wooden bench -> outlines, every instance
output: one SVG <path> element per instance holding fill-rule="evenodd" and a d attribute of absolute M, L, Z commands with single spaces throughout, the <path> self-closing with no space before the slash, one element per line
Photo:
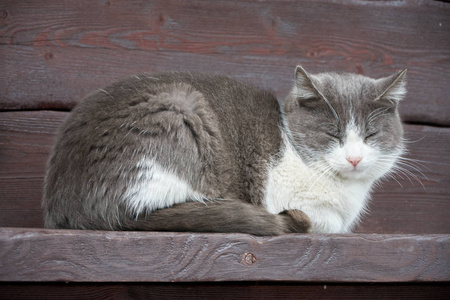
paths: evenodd
<path fill-rule="evenodd" d="M 24 1 L 4 0 L 0 7 L 0 299 L 59 299 L 72 297 L 161 298 L 278 298 L 324 299 L 338 297 L 412 298 L 419 297 L 450 298 L 450 35 L 450 4 L 442 1 L 255 1 L 152 1 L 145 3 L 122 1 Z M 43 229 L 41 202 L 45 166 L 56 130 L 77 102 L 89 93 L 115 80 L 137 73 L 171 70 L 183 70 L 227 74 L 272 90 L 281 98 L 286 95 L 292 84 L 294 67 L 299 62 L 311 73 L 330 70 L 355 72 L 374 77 L 386 76 L 399 69 L 408 68 L 408 94 L 401 107 L 409 150 L 407 157 L 420 161 L 378 187 L 370 206 L 370 214 L 364 217 L 354 234 L 342 235 L 293 234 L 273 237 L 258 237 L 242 234 L 213 234 L 52 230 Z"/>

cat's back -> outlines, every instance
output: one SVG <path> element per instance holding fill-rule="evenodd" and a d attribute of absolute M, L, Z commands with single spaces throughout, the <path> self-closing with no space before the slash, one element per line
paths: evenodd
<path fill-rule="evenodd" d="M 257 124 L 261 116 L 269 115 L 266 121 L 270 122 L 271 117 L 279 118 L 279 104 L 275 97 L 269 92 L 227 76 L 177 72 L 166 72 L 168 73 L 145 74 L 133 76 L 98 90 L 87 97 L 75 108 L 66 124 L 81 118 L 84 122 L 86 119 L 103 120 L 117 118 L 140 118 L 144 115 L 154 114 L 166 110 L 172 110 L 183 114 L 200 108 L 206 110 L 209 115 L 215 116 L 222 125 L 232 122 L 252 124 Z"/>
<path fill-rule="evenodd" d="M 176 140 L 177 144 L 190 148 L 193 141 L 198 151 L 225 155 L 231 165 L 234 157 L 247 157 L 251 155 L 272 155 L 278 152 L 281 143 L 280 128 L 281 119 L 279 103 L 272 93 L 226 76 L 176 72 L 154 74 L 146 74 L 134 76 L 101 89 L 90 95 L 79 104 L 70 115 L 61 129 L 59 140 L 70 139 L 71 144 L 77 143 L 82 147 L 87 148 L 85 143 L 91 144 L 103 139 L 105 142 L 124 143 L 124 138 L 129 137 L 135 142 L 142 142 L 151 137 L 154 148 L 163 148 L 168 139 Z M 161 136 L 164 141 L 154 139 Z"/>

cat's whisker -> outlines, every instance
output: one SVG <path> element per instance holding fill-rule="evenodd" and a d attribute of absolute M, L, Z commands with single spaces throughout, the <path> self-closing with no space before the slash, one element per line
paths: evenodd
<path fill-rule="evenodd" d="M 406 158 L 404 157 L 399 157 L 399 159 L 397 159 L 403 163 L 407 163 L 410 164 L 411 168 L 412 167 L 418 168 L 416 169 L 419 173 L 421 170 L 417 167 L 419 166 L 431 171 L 431 169 L 424 164 L 428 163 L 428 162 L 420 160 Z"/>
<path fill-rule="evenodd" d="M 400 166 L 397 165 L 393 167 L 393 170 L 397 171 L 401 173 L 406 176 L 406 177 L 411 183 L 414 187 L 414 184 L 410 177 L 411 177 L 416 181 L 426 190 L 425 186 L 424 185 L 421 181 L 415 174 L 408 170 Z"/>
<path fill-rule="evenodd" d="M 422 163 L 427 163 L 427 161 L 416 159 L 414 159 L 406 157 L 399 157 L 398 159 L 407 161 L 416 162 L 419 164 L 420 164 L 426 167 L 425 165 L 421 164 Z"/>
<path fill-rule="evenodd" d="M 403 138 L 402 140 L 405 144 L 406 143 L 410 144 L 419 142 L 426 138 L 426 135 L 423 136 L 417 140 L 408 140 L 407 138 Z"/>
<path fill-rule="evenodd" d="M 425 177 L 426 180 L 429 180 L 427 176 L 417 167 L 411 163 L 407 162 L 399 161 L 396 163 L 399 165 L 405 166 L 412 169 L 417 172 L 424 177 Z"/>
<path fill-rule="evenodd" d="M 386 175 L 388 176 L 387 177 L 392 179 L 397 182 L 400 186 L 402 189 L 403 187 L 403 186 L 395 177 L 395 173 L 390 173 Z"/>
<path fill-rule="evenodd" d="M 415 165 L 413 164 L 415 163 L 419 164 L 415 160 L 401 157 L 399 157 L 396 162 L 394 166 L 394 168 L 402 169 L 403 171 L 407 171 L 410 176 L 414 178 L 423 185 L 422 183 L 416 175 L 409 170 L 401 166 L 405 166 L 417 172 L 427 180 L 429 180 L 427 176 Z M 390 160 L 387 158 L 380 158 L 379 161 L 381 162 Z M 427 168 L 427 167 L 420 164 L 420 165 Z"/>
<path fill-rule="evenodd" d="M 333 167 L 329 166 L 324 170 L 323 170 L 321 175 L 317 178 L 309 188 L 309 192 L 310 192 L 317 182 L 324 176 L 328 177 L 328 173 L 333 169 L 331 168 Z"/>
<path fill-rule="evenodd" d="M 414 187 L 414 184 L 408 174 L 409 173 L 404 172 L 404 169 L 400 168 L 396 166 L 395 166 L 392 168 L 396 175 L 402 178 L 402 180 L 405 180 L 405 178 L 410 181 L 410 182 Z M 401 174 L 406 177 L 404 178 L 399 174 Z"/>
<path fill-rule="evenodd" d="M 325 171 L 328 167 L 327 165 L 320 161 L 316 162 L 315 161 L 314 168 L 320 173 L 321 173 Z M 309 186 L 309 183 L 315 178 L 314 176 L 310 176 L 308 180 L 304 183 L 304 187 Z"/>
<path fill-rule="evenodd" d="M 419 183 L 424 189 L 425 191 L 426 189 L 426 188 L 422 182 L 419 177 L 418 178 L 415 174 L 408 170 L 404 168 L 402 168 L 404 172 L 405 172 Z M 429 179 L 425 176 L 428 181 Z"/>
<path fill-rule="evenodd" d="M 389 174 L 399 177 L 402 180 L 408 180 L 406 179 L 410 180 L 408 176 L 406 176 L 408 175 L 402 172 L 395 172 L 397 171 L 396 166 L 395 164 L 393 167 L 392 165 L 390 172 L 387 174 L 385 176 Z M 381 170 L 381 167 L 380 168 Z"/>

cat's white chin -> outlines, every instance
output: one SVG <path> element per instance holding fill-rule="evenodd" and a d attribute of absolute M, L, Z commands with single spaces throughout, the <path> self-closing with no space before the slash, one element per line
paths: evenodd
<path fill-rule="evenodd" d="M 349 180 L 360 180 L 373 179 L 373 176 L 369 174 L 364 170 L 354 169 L 349 171 L 347 170 L 338 172 L 341 178 Z"/>

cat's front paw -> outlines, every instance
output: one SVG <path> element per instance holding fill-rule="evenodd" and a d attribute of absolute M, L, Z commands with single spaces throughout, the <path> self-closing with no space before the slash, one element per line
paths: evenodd
<path fill-rule="evenodd" d="M 321 211 L 321 215 L 317 214 L 315 215 L 311 214 L 312 221 L 311 222 L 311 227 L 309 232 L 314 233 L 332 234 L 339 233 L 348 233 L 344 226 L 344 221 L 342 217 L 338 213 L 329 211 Z"/>
<path fill-rule="evenodd" d="M 299 210 L 293 210 L 285 210 L 279 214 L 286 215 L 287 219 L 289 232 L 296 233 L 307 233 L 311 227 L 311 223 L 310 219 L 303 211 Z"/>

